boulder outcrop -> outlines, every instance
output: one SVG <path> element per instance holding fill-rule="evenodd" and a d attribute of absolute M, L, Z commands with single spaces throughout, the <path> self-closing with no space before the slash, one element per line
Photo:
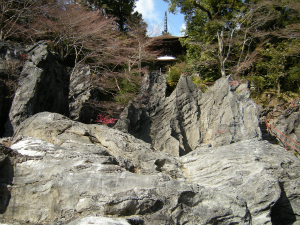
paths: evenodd
<path fill-rule="evenodd" d="M 250 97 L 250 91 L 247 83 L 241 83 L 232 79 L 229 77 L 218 79 L 215 84 L 204 93 L 201 98 L 200 103 L 201 117 L 200 115 L 201 132 L 204 144 L 211 144 L 211 146 L 220 146 L 254 138 L 261 138 L 261 132 L 259 126 L 258 113 L 258 109 L 254 101 Z"/>
<path fill-rule="evenodd" d="M 175 91 L 168 97 L 166 97 L 166 81 L 164 76 L 157 73 L 151 73 L 146 78 L 142 87 L 141 96 L 138 97 L 145 102 L 138 101 L 132 102 L 124 111 L 120 116 L 120 118 L 114 128 L 130 133 L 139 138 L 153 145 L 157 149 L 175 156 L 183 155 L 194 149 L 201 141 L 199 118 L 200 116 L 200 109 L 198 103 L 200 96 L 190 77 L 182 76 Z"/>
<path fill-rule="evenodd" d="M 125 219 L 131 224 L 209 224 L 219 221 L 227 223 L 250 224 L 251 219 L 246 202 L 232 198 L 199 185 L 195 185 L 189 182 L 185 176 L 181 166 L 180 160 L 162 152 L 152 149 L 150 145 L 129 135 L 102 125 L 87 125 L 72 121 L 62 115 L 51 113 L 39 113 L 26 120 L 19 126 L 11 148 L 19 154 L 24 156 L 22 160 L 15 163 L 13 181 L 8 186 L 10 200 L 4 214 L 0 214 L 0 219 L 7 221 L 14 221 L 44 224 L 55 222 L 56 224 L 75 223 L 74 220 L 85 217 L 120 217 Z"/>
<path fill-rule="evenodd" d="M 78 68 L 72 72 L 70 77 L 69 94 L 69 116 L 72 120 L 81 122 L 86 123 L 91 123 L 92 119 L 96 118 L 95 111 L 91 105 L 89 104 L 89 100 L 94 100 L 95 98 L 94 94 L 96 91 L 91 82 L 91 74 L 89 66 L 84 66 Z"/>
<path fill-rule="evenodd" d="M 299 99 L 294 103 L 293 107 L 291 107 L 282 112 L 280 116 L 275 119 L 271 120 L 271 122 L 272 126 L 295 141 L 299 143 L 300 141 L 300 101 Z M 294 146 L 299 149 L 299 145 Z M 290 144 L 295 144 L 291 142 L 290 142 Z M 284 139 L 286 138 L 282 137 L 280 137 Z"/>
<path fill-rule="evenodd" d="M 300 190 L 300 161 L 280 146 L 254 139 L 217 147 L 199 147 L 182 157 L 175 157 L 157 150 L 149 144 L 130 135 L 103 125 L 83 124 L 56 113 L 43 112 L 26 119 L 17 129 L 10 149 L 4 147 L 0 160 L 11 157 L 16 158 L 8 163 L 14 176 L 6 174 L 7 169 L 0 164 L 2 177 L 9 177 L 0 180 L 3 188 L 0 199 L 7 199 L 1 205 L 0 221 L 28 222 L 34 224 L 72 224 L 97 221 L 113 221 L 116 217 L 121 224 L 255 224 L 291 224 L 299 220 Z"/>
<path fill-rule="evenodd" d="M 39 112 L 47 111 L 60 113 L 67 115 L 68 113 L 68 90 L 69 78 L 64 68 L 55 57 L 47 48 L 47 44 L 44 42 L 40 42 L 28 49 L 28 58 L 21 73 L 19 81 L 19 87 L 16 92 L 13 101 L 9 115 L 9 120 L 7 124 L 6 136 L 10 136 L 19 124 L 27 118 Z M 12 129 L 8 129 L 11 125 Z"/>
<path fill-rule="evenodd" d="M 41 42 L 27 49 L 28 55 L 20 76 L 19 87 L 15 95 L 7 125 L 11 124 L 12 130 L 6 129 L 13 137 L 0 140 L 0 223 L 19 225 L 26 224 L 136 224 L 140 225 L 175 224 L 197 225 L 222 224 L 251 224 L 255 225 L 268 224 L 278 225 L 287 224 L 300 224 L 300 160 L 278 145 L 260 140 L 261 134 L 258 123 L 257 108 L 255 104 L 250 98 L 250 93 L 246 83 L 241 83 L 229 77 L 220 79 L 204 93 L 199 92 L 189 76 L 182 75 L 176 88 L 168 97 L 165 75 L 152 73 L 145 77 L 139 96 L 124 110 L 114 128 L 102 125 L 89 124 L 95 112 L 89 106 L 89 101 L 100 98 L 97 88 L 92 85 L 89 67 L 80 67 L 69 76 L 57 58 L 47 50 L 47 43 Z M 296 136 L 299 128 L 299 110 L 295 109 L 276 125 Z M 19 54 L 18 50 L 13 51 L 8 48 L 0 50 L 1 57 L 9 60 Z M 0 80 L 0 114 L 5 104 L 5 85 Z"/>
<path fill-rule="evenodd" d="M 300 219 L 299 216 L 300 211 L 299 207 L 300 201 L 299 191 L 300 177 L 300 160 L 278 145 L 273 145 L 266 141 L 250 140 L 240 142 L 215 148 L 201 147 L 186 155 L 180 158 L 186 171 L 186 175 L 192 183 L 195 183 L 222 193 L 233 198 L 244 200 L 246 203 L 251 215 L 252 224 L 292 224 Z"/>
<path fill-rule="evenodd" d="M 205 93 L 199 92 L 189 76 L 182 75 L 176 88 L 170 96 L 166 98 L 166 88 L 164 75 L 153 73 L 147 77 L 145 82 L 148 92 L 143 91 L 138 99 L 146 99 L 148 95 L 149 100 L 142 104 L 138 101 L 132 102 L 124 111 L 115 127 L 123 132 L 127 132 L 151 144 L 158 150 L 177 156 L 185 155 L 200 145 L 220 146 L 261 136 L 257 115 L 257 108 L 255 103 L 250 98 L 250 92 L 246 83 L 241 83 L 234 81 L 229 77 L 219 79 L 214 86 Z M 153 80 L 160 83 L 149 82 Z"/>

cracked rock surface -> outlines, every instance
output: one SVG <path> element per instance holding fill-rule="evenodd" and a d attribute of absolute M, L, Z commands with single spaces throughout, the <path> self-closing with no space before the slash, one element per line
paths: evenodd
<path fill-rule="evenodd" d="M 4 220 L 28 221 L 32 223 L 41 223 L 45 224 L 53 222 L 60 224 L 69 223 L 78 218 L 94 216 L 122 217 L 129 221 L 139 221 L 146 224 L 208 224 L 212 221 L 218 220 L 249 224 L 249 211 L 245 202 L 218 193 L 208 188 L 190 183 L 186 177 L 179 159 L 151 148 L 149 144 L 139 140 L 128 134 L 100 125 L 87 125 L 72 121 L 65 117 L 54 113 L 39 113 L 28 119 L 17 129 L 11 149 L 28 157 L 16 164 L 14 168 L 14 180 L 9 186 L 11 198 L 5 213 L 0 216 Z M 219 201 L 225 203 L 220 206 Z"/>
<path fill-rule="evenodd" d="M 137 100 L 132 102 L 123 112 L 114 128 L 133 135 L 151 144 L 157 149 L 175 156 L 182 156 L 192 151 L 197 147 L 201 145 L 207 145 L 215 147 L 250 139 L 257 138 L 261 136 L 257 115 L 258 110 L 256 104 L 250 98 L 250 91 L 246 83 L 241 83 L 233 80 L 229 77 L 219 79 L 214 86 L 210 87 L 207 92 L 203 93 L 197 89 L 190 76 L 182 75 L 175 89 L 169 97 L 166 97 L 166 88 L 164 75 L 155 73 L 151 73 L 145 79 L 141 94 Z"/>
<path fill-rule="evenodd" d="M 101 125 L 88 125 L 73 121 L 59 114 L 44 112 L 35 115 L 24 121 L 17 129 L 10 149 L 2 149 L 2 160 L 9 158 L 8 166 L 13 169 L 13 177 L 4 173 L 4 163 L 0 164 L 1 182 L 8 199 L 1 202 L 3 211 L 0 215 L 0 221 L 9 221 L 19 224 L 27 222 L 34 224 L 82 224 L 86 221 L 108 220 L 115 224 L 243 224 L 283 224 L 282 221 L 287 221 L 291 224 L 299 221 L 300 185 L 299 175 L 300 163 L 298 159 L 278 146 L 254 139 L 217 147 L 199 147 L 182 157 L 176 157 L 157 150 L 149 144 L 123 132 Z"/>

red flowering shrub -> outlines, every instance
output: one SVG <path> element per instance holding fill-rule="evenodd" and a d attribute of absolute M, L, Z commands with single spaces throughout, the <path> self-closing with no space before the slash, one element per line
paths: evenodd
<path fill-rule="evenodd" d="M 28 54 L 23 54 L 19 53 L 19 59 L 22 61 L 26 61 L 28 58 Z"/>
<path fill-rule="evenodd" d="M 117 119 L 109 118 L 109 115 L 105 116 L 101 114 L 98 114 L 96 119 L 95 122 L 105 124 L 111 124 L 115 123 L 115 121 L 119 120 Z"/>

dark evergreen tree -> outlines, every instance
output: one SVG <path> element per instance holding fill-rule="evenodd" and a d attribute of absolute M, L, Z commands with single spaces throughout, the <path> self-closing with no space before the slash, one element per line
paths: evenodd
<path fill-rule="evenodd" d="M 106 13 L 112 15 L 117 18 L 116 21 L 118 25 L 120 31 L 125 31 L 127 30 L 126 25 L 128 18 L 130 18 L 134 10 L 136 0 L 89 0 L 89 2 L 98 8 L 103 8 L 105 12 Z"/>

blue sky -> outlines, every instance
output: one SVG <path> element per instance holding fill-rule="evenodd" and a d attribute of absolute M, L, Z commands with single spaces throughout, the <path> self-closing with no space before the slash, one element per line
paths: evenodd
<path fill-rule="evenodd" d="M 148 35 L 152 36 L 156 36 L 160 35 L 164 28 L 164 19 L 165 11 L 167 11 L 168 21 L 168 32 L 175 36 L 182 36 L 180 31 L 185 28 L 184 19 L 184 15 L 178 13 L 175 15 L 171 13 L 168 12 L 168 3 L 167 3 L 162 0 L 138 0 L 136 3 L 136 8 L 134 9 L 143 15 L 143 19 L 147 22 L 148 26 Z"/>

